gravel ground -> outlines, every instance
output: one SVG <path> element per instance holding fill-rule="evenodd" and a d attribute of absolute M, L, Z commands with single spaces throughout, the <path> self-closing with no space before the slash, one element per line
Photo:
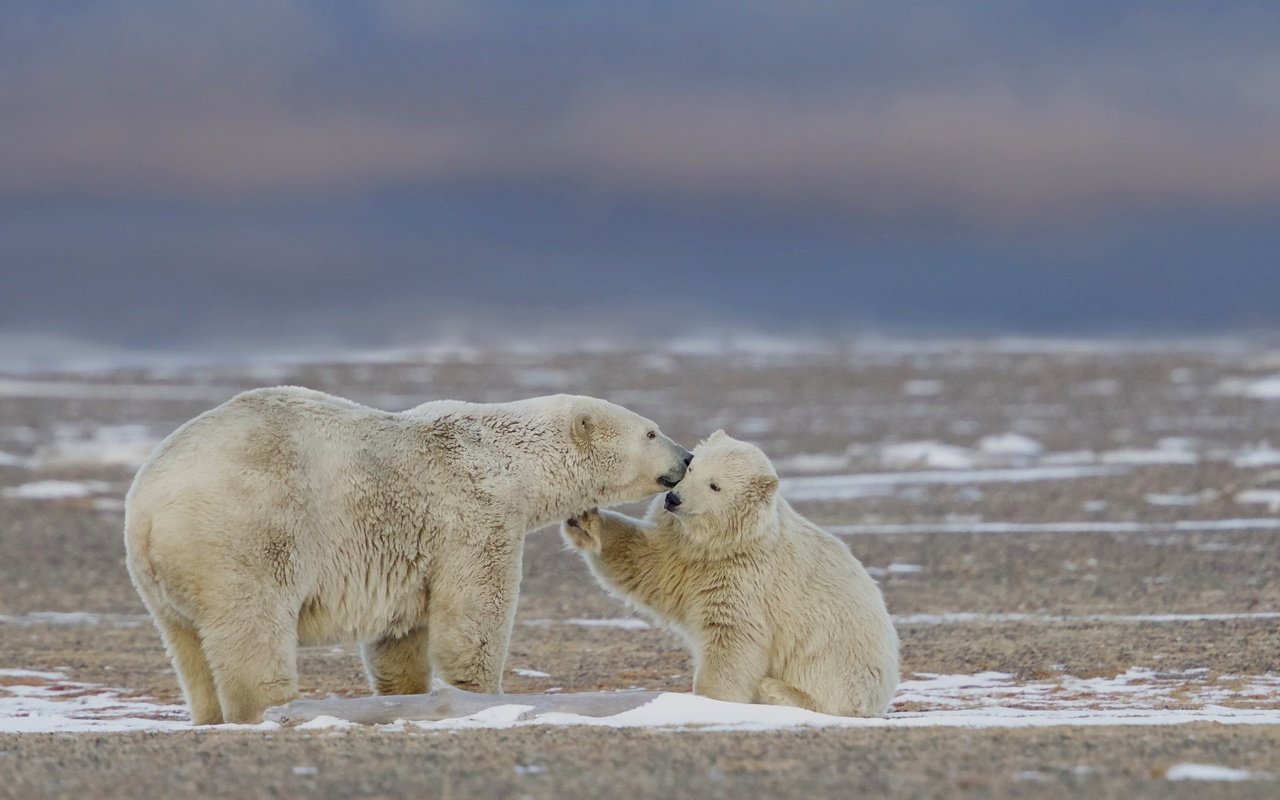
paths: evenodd
<path fill-rule="evenodd" d="M 762 444 L 788 476 L 888 473 L 896 483 L 795 502 L 804 513 L 839 532 L 879 579 L 903 637 L 903 674 L 1000 671 L 1028 680 L 1059 674 L 1110 677 L 1136 666 L 1246 676 L 1280 671 L 1280 619 L 1246 616 L 1280 611 L 1280 524 L 1249 530 L 1220 521 L 1279 518 L 1280 463 L 1262 445 L 1280 441 L 1280 402 L 1249 396 L 1251 383 L 1280 371 L 1280 352 L 1240 343 L 1172 347 L 929 344 L 773 352 L 536 354 L 499 351 L 440 352 L 378 363 L 0 376 L 0 669 L 60 670 L 72 680 L 118 687 L 161 702 L 179 702 L 178 687 L 124 570 L 119 501 L 148 443 L 239 389 L 295 382 L 392 409 L 439 397 L 492 401 L 564 390 L 605 396 L 651 416 L 686 445 L 718 427 Z M 218 732 L 0 735 L 0 797 L 229 795 L 270 796 L 596 797 L 610 791 L 626 796 L 1076 796 L 1087 797 L 1276 796 L 1280 765 L 1280 726 L 1194 725 L 1132 728 L 796 730 L 730 733 L 536 728 L 439 733 Z M 548 672 L 548 678 L 508 674 L 507 691 L 641 688 L 688 691 L 692 667 L 677 639 L 663 631 L 563 625 L 558 620 L 630 616 L 602 591 L 550 529 L 528 537 L 520 609 L 507 667 Z M 301 658 L 302 689 L 307 696 L 366 693 L 355 647 L 309 648 Z M 1164 770 L 1187 761 L 1251 770 L 1254 779 L 1238 783 L 1170 782 Z M 1107 468 L 1109 474 L 1018 482 L 977 471 L 1050 468 Z M 26 498 L 18 487 L 46 480 L 93 482 L 85 497 L 46 500 Z M 1230 618 L 1164 622 L 1143 617 L 1229 613 Z M 959 612 L 1028 618 L 930 618 Z M 45 612 L 90 612 L 100 617 L 52 617 Z M 999 532 L 990 523 L 1016 523 L 1024 527 Z M 951 470 L 955 483 L 927 478 Z"/>
<path fill-rule="evenodd" d="M 1161 777 L 1167 768 L 1179 762 L 1226 763 L 1255 770 L 1276 770 L 1280 735 L 1275 729 L 1225 729 L 1199 725 L 1175 729 L 1055 729 L 1031 731 L 798 731 L 729 734 L 551 729 L 409 736 L 359 732 L 341 735 L 208 733 L 180 735 L 30 736 L 5 744 L 4 790 L 16 797 L 171 797 L 189 795 L 236 797 L 548 797 L 706 798 L 852 796 L 1016 798 L 1020 797 L 1203 798 L 1207 787 L 1213 798 L 1275 797 L 1275 782 L 1221 783 L 1171 782 Z"/>

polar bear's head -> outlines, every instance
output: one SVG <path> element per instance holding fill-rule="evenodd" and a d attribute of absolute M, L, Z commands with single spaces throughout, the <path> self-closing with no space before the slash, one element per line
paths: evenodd
<path fill-rule="evenodd" d="M 775 510 L 779 479 L 768 457 L 757 446 L 730 437 L 719 429 L 693 450 L 694 459 L 680 485 L 668 493 L 663 500 L 663 508 L 678 519 L 684 527 L 699 536 L 724 535 L 747 535 L 759 528 L 757 521 Z"/>
<path fill-rule="evenodd" d="M 693 455 L 663 434 L 655 423 L 621 406 L 594 397 L 568 397 L 568 438 L 580 464 L 585 468 L 590 491 L 597 506 L 639 500 L 675 486 L 685 475 Z"/>

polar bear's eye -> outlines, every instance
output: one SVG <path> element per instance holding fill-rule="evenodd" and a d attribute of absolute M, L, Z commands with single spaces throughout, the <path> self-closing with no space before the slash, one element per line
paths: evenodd
<path fill-rule="evenodd" d="M 715 483 L 714 482 L 709 484 L 710 487 L 713 491 L 718 492 L 721 490 L 719 486 Z"/>
<path fill-rule="evenodd" d="M 646 435 L 648 439 L 655 439 L 657 434 L 656 435 L 656 431 L 650 430 L 649 430 Z"/>

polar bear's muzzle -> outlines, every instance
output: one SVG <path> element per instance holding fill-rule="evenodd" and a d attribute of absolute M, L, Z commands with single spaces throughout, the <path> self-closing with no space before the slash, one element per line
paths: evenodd
<path fill-rule="evenodd" d="M 676 465 L 671 470 L 657 477 L 657 481 L 660 485 L 666 488 L 671 488 L 677 485 L 684 477 L 693 458 L 692 454 L 682 448 L 678 448 L 680 454 Z"/>

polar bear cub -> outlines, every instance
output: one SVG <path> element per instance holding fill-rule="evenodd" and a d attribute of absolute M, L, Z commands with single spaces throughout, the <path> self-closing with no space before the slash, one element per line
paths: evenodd
<path fill-rule="evenodd" d="M 798 706 L 825 713 L 852 716 L 884 715 L 899 680 L 898 639 L 877 585 L 845 545 L 801 516 L 777 493 L 778 476 L 761 449 L 718 431 L 697 447 L 684 480 L 664 497 L 656 498 L 643 521 L 612 512 L 591 509 L 562 524 L 562 536 L 580 552 L 599 581 L 614 593 L 684 635 L 695 655 L 694 692 L 720 700 Z"/>

